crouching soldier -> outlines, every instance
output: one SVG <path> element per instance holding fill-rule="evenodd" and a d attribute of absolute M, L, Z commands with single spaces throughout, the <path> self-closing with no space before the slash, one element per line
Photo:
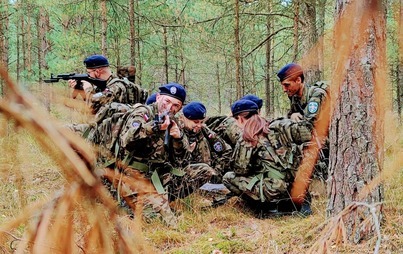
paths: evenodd
<path fill-rule="evenodd" d="M 169 207 L 169 201 L 167 192 L 169 183 L 165 183 L 161 180 L 172 174 L 182 176 L 184 171 L 173 168 L 171 158 L 181 158 L 185 155 L 188 144 L 187 139 L 174 120 L 174 115 L 181 109 L 186 96 L 186 91 L 180 84 L 170 83 L 160 87 L 155 103 L 149 105 L 137 104 L 132 107 L 125 108 L 125 112 L 117 112 L 102 120 L 95 130 L 89 134 L 89 140 L 96 140 L 97 145 L 107 149 L 109 153 L 109 158 L 100 158 L 105 161 L 112 158 L 101 173 L 101 178 L 108 181 L 115 190 L 120 190 L 116 194 L 124 199 L 129 207 L 135 208 L 140 196 L 144 205 L 144 210 L 151 212 L 145 214 L 146 218 L 150 218 L 154 216 L 162 216 L 165 222 L 172 226 L 177 220 Z M 147 184 L 148 188 L 141 188 L 142 183 Z"/>
<path fill-rule="evenodd" d="M 235 147 L 232 160 L 232 171 L 226 173 L 223 178 L 224 185 L 234 194 L 241 197 L 248 202 L 255 211 L 266 213 L 270 211 L 287 211 L 291 208 L 307 214 L 311 213 L 310 209 L 301 211 L 301 207 L 294 207 L 290 202 L 290 198 L 288 194 L 294 180 L 298 165 L 293 159 L 291 154 L 286 146 L 281 146 L 282 142 L 274 139 L 281 137 L 270 128 L 268 122 L 258 114 L 258 106 L 253 102 L 249 100 L 239 100 L 232 105 L 231 109 L 233 116 L 236 120 L 238 125 L 242 130 L 241 136 Z M 309 135 L 299 142 L 305 142 L 310 140 L 310 129 L 303 132 Z M 291 128 L 301 128 L 301 126 L 291 123 L 288 125 L 279 125 Z M 303 135 L 295 135 L 294 140 L 299 138 Z M 281 200 L 288 200 L 289 202 L 280 203 Z M 301 132 L 291 131 L 288 133 L 301 133 Z M 287 119 L 283 121 L 291 121 Z"/>

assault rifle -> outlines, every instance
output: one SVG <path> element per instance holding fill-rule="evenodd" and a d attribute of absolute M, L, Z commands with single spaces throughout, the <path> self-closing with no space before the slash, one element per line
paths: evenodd
<path fill-rule="evenodd" d="M 165 131 L 164 142 L 164 148 L 167 152 L 169 156 L 170 157 L 171 157 L 171 153 L 169 149 L 170 147 L 170 142 L 171 138 L 170 134 L 170 130 L 172 126 L 172 122 Z M 156 125 L 160 125 L 160 124 L 164 123 L 165 119 L 166 116 L 169 115 L 169 111 L 166 112 L 160 115 L 155 115 L 155 119 L 154 120 Z"/>
<path fill-rule="evenodd" d="M 105 90 L 106 86 L 106 81 L 104 80 L 93 78 L 91 77 L 87 74 L 78 74 L 74 73 L 62 74 L 57 74 L 55 77 L 52 72 L 50 79 L 45 79 L 44 82 L 47 83 L 53 83 L 58 82 L 61 80 L 69 80 L 71 79 L 76 80 L 76 84 L 74 88 L 75 89 L 79 90 L 83 90 L 83 87 L 82 82 L 83 80 L 88 82 L 96 86 L 95 91 L 98 92 Z"/>

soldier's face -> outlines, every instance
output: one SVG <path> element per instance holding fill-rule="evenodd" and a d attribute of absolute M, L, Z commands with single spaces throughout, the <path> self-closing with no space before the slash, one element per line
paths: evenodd
<path fill-rule="evenodd" d="M 87 74 L 92 78 L 98 78 L 98 69 L 87 69 Z"/>
<path fill-rule="evenodd" d="M 281 82 L 282 87 L 284 92 L 290 97 L 294 95 L 298 94 L 302 86 L 301 78 L 299 77 L 295 78 L 294 76 L 293 78 L 287 79 Z"/>
<path fill-rule="evenodd" d="M 181 108 L 182 106 L 182 102 L 179 100 L 170 96 L 157 94 L 156 101 L 157 99 L 158 109 L 159 113 L 161 113 L 169 111 L 171 115 L 175 115 Z"/>
<path fill-rule="evenodd" d="M 184 124 L 184 128 L 193 132 L 196 133 L 200 132 L 203 126 L 205 119 L 199 120 L 191 120 L 184 117 L 184 121 L 183 119 Z"/>

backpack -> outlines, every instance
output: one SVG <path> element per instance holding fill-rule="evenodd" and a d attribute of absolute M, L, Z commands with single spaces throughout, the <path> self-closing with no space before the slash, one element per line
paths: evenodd
<path fill-rule="evenodd" d="M 138 103 L 144 104 L 146 101 L 148 96 L 148 92 L 147 90 L 142 88 L 137 84 L 135 84 L 127 79 L 126 77 L 122 78 L 115 78 L 110 81 L 110 85 L 116 82 L 122 83 L 125 85 L 123 90 L 125 91 L 126 97 L 126 102 L 129 104 L 133 104 L 131 105 Z"/>
<path fill-rule="evenodd" d="M 144 107 L 149 108 L 147 106 L 140 103 L 131 106 L 125 104 L 112 102 L 104 107 L 102 113 L 98 114 L 95 125 L 89 132 L 88 136 L 85 138 L 94 144 L 100 146 L 100 152 L 103 157 L 109 157 L 113 154 L 116 156 L 119 148 L 115 145 L 121 134 L 122 129 L 126 123 L 126 122 L 129 117 L 131 112 L 140 107 Z"/>

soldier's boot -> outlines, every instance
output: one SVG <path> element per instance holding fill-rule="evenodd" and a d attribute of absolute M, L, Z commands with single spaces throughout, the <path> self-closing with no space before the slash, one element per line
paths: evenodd
<path fill-rule="evenodd" d="M 302 204 L 300 210 L 299 209 L 299 214 L 305 217 L 311 215 L 313 213 L 311 207 L 311 203 L 312 199 L 310 194 L 308 191 L 307 193 L 303 203 Z"/>

